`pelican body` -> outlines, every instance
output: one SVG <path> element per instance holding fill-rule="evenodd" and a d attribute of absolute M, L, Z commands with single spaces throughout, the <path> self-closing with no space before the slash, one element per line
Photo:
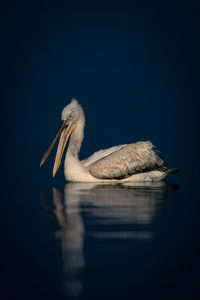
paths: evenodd
<path fill-rule="evenodd" d="M 79 159 L 79 154 L 84 134 L 85 117 L 82 108 L 76 99 L 72 99 L 70 103 L 63 109 L 61 117 L 61 124 L 45 153 L 40 163 L 41 167 L 50 153 L 59 135 L 61 134 L 53 169 L 53 179 L 60 165 L 63 153 L 68 140 L 69 138 L 69 143 L 65 159 L 64 168 L 65 177 L 67 181 L 78 182 L 114 183 L 135 182 L 142 182 L 163 180 L 168 175 L 177 172 L 177 169 L 169 170 L 166 161 L 156 153 L 152 144 L 150 141 L 140 142 L 116 146 L 96 152 L 88 158 L 81 161 Z"/>

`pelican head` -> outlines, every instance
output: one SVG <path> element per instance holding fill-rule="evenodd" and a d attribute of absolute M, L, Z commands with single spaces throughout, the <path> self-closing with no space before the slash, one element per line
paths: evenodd
<path fill-rule="evenodd" d="M 53 138 L 44 154 L 40 163 L 40 168 L 46 160 L 50 153 L 56 141 L 60 134 L 61 134 L 58 146 L 55 160 L 54 164 L 52 177 L 54 178 L 57 171 L 60 165 L 63 153 L 68 140 L 75 130 L 79 125 L 80 122 L 84 122 L 84 115 L 83 111 L 81 107 L 76 99 L 72 99 L 70 103 L 63 109 L 61 117 L 61 123 Z"/>

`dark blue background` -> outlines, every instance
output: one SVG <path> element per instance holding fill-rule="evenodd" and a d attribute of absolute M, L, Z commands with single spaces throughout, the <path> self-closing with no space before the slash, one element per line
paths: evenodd
<path fill-rule="evenodd" d="M 38 228 L 42 225 L 36 221 L 30 224 L 30 218 L 36 217 L 39 209 L 38 196 L 39 189 L 52 185 L 51 175 L 55 153 L 55 149 L 41 170 L 39 163 L 45 149 L 60 122 L 61 110 L 75 96 L 83 107 L 86 118 L 85 137 L 80 156 L 84 158 L 99 149 L 140 140 L 151 140 L 167 160 L 170 167 L 178 167 L 181 171 L 179 175 L 168 180 L 188 187 L 189 207 L 185 206 L 183 215 L 190 211 L 186 218 L 190 226 L 190 237 L 185 243 L 190 247 L 187 254 L 191 253 L 197 259 L 197 249 L 199 245 L 199 240 L 194 244 L 190 241 L 199 234 L 198 174 L 199 170 L 199 34 L 199 8 L 196 1 L 185 2 L 179 1 L 139 1 L 103 2 L 94 1 L 90 3 L 86 1 L 11 1 L 1 5 L 1 139 L 2 227 L 5 239 L 2 243 L 2 261 L 6 285 L 9 289 L 10 277 L 15 277 L 19 268 L 27 265 L 30 259 L 31 251 L 37 251 L 36 245 L 28 243 L 27 257 L 19 258 L 20 249 L 27 246 L 27 238 L 25 228 Z M 54 179 L 57 185 L 64 185 L 63 166 Z M 23 231 L 23 237 L 19 246 L 18 233 Z M 188 271 L 192 272 L 195 263 L 191 263 Z"/>
<path fill-rule="evenodd" d="M 198 9 L 195 2 L 185 3 L 174 1 L 168 2 L 153 1 L 151 4 L 147 1 L 102 4 L 97 2 L 91 4 L 75 2 L 17 2 L 12 2 L 2 8 L 2 47 L 2 95 L 1 99 L 2 109 L 3 133 L 6 137 L 8 160 L 13 166 L 12 176 L 6 166 L 9 177 L 16 180 L 16 175 L 24 176 L 24 167 L 31 169 L 32 175 L 42 178 L 49 173 L 48 166 L 52 166 L 52 159 L 46 167 L 47 173 L 43 170 L 39 172 L 38 165 L 42 154 L 59 124 L 61 111 L 72 97 L 76 97 L 82 105 L 86 115 L 85 138 L 81 154 L 84 157 L 99 149 L 117 144 L 149 139 L 159 148 L 171 166 L 183 168 L 195 163 L 193 155 L 186 155 L 187 151 L 195 150 L 198 131 L 198 95 L 199 49 L 199 26 Z"/>

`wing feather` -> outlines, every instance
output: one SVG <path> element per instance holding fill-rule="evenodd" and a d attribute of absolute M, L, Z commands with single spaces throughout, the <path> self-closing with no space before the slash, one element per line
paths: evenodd
<path fill-rule="evenodd" d="M 104 158 L 112 153 L 117 151 L 118 150 L 119 150 L 124 147 L 128 145 L 127 144 L 123 144 L 123 145 L 114 146 L 107 149 L 102 149 L 94 153 L 89 157 L 81 161 L 81 163 L 85 166 L 83 167 L 87 167 L 93 163 L 103 158 Z"/>
<path fill-rule="evenodd" d="M 91 174 L 95 177 L 101 179 L 121 179 L 125 178 L 134 174 L 157 169 L 167 168 L 166 162 L 159 156 L 154 152 L 152 143 L 148 141 L 144 142 L 139 142 L 127 145 L 123 145 L 119 150 L 114 151 L 106 156 L 101 158 L 90 164 L 88 168 Z"/>

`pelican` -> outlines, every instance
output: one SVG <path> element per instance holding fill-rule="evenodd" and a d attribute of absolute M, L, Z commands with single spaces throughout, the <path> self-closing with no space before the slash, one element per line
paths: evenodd
<path fill-rule="evenodd" d="M 74 97 L 69 104 L 63 109 L 61 117 L 61 123 L 56 133 L 44 154 L 40 163 L 41 167 L 50 153 L 59 135 L 61 134 L 54 164 L 52 177 L 54 178 L 60 165 L 63 153 L 68 140 L 70 138 L 64 165 L 64 174 L 67 181 L 76 182 L 116 183 L 139 182 L 159 181 L 164 179 L 168 175 L 177 172 L 177 169 L 168 169 L 168 165 L 164 159 L 155 152 L 154 147 L 150 141 L 144 141 L 116 146 L 96 152 L 88 158 L 81 161 L 79 159 L 79 153 L 84 135 L 85 116 L 82 107 Z"/>

